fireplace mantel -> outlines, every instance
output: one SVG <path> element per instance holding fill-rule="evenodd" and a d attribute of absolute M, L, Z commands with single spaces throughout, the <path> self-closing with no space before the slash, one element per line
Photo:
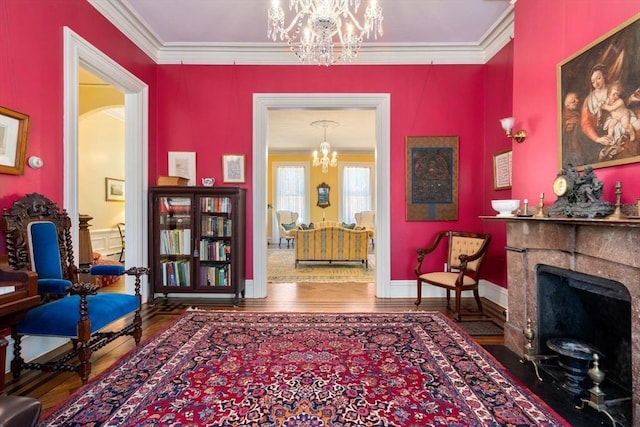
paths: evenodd
<path fill-rule="evenodd" d="M 525 217 L 516 216 L 512 217 L 482 216 L 480 218 L 484 220 L 507 222 L 536 222 L 553 223 L 573 225 L 603 226 L 610 227 L 636 227 L 640 228 L 640 217 L 629 217 L 625 219 L 618 220 L 614 220 L 606 218 L 581 218 L 547 217 L 543 218 Z"/>
<path fill-rule="evenodd" d="M 531 318 L 533 330 L 537 330 L 537 286 L 536 267 L 542 264 L 570 270 L 619 282 L 627 288 L 631 297 L 632 340 L 633 412 L 634 421 L 640 420 L 640 239 L 640 220 L 634 218 L 621 220 L 566 218 L 499 217 L 480 217 L 484 220 L 506 222 L 507 232 L 508 318 L 505 324 L 505 345 L 518 354 L 523 355 L 525 341 L 523 334 L 527 320 Z"/>

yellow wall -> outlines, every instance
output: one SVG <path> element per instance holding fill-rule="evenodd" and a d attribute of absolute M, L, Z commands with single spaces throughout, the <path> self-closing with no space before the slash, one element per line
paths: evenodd
<path fill-rule="evenodd" d="M 81 87 L 80 93 L 79 146 L 79 208 L 81 214 L 89 215 L 93 217 L 90 230 L 98 230 L 115 228 L 118 222 L 124 222 L 125 206 L 124 202 L 106 201 L 105 178 L 124 179 L 124 148 L 125 126 L 124 122 L 101 112 L 105 107 L 124 106 L 124 94 L 113 88 L 101 86 L 97 87 Z"/>
<path fill-rule="evenodd" d="M 322 173 L 321 167 L 310 167 L 310 186 L 309 190 L 310 200 L 310 222 L 317 222 L 323 220 L 323 213 L 326 220 L 338 220 L 339 204 L 339 167 L 341 162 L 350 163 L 372 163 L 375 161 L 374 154 L 360 154 L 338 153 L 338 167 L 330 167 L 328 173 Z M 274 197 L 273 192 L 273 162 L 309 162 L 310 166 L 312 158 L 310 154 L 298 153 L 299 154 L 270 153 L 268 157 L 268 186 L 267 203 L 273 206 Z M 324 182 L 330 186 L 330 207 L 323 209 L 316 206 L 317 198 L 317 194 L 316 190 L 317 186 Z M 270 211 L 268 227 L 268 237 L 271 237 L 272 223 L 274 213 Z"/>

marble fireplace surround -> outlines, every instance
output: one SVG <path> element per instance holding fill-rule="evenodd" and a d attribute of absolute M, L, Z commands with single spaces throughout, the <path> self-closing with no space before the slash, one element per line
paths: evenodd
<path fill-rule="evenodd" d="M 633 420 L 640 423 L 640 220 L 626 220 L 551 218 L 536 219 L 515 217 L 501 220 L 506 221 L 507 229 L 508 313 L 508 320 L 505 324 L 505 345 L 517 354 L 522 355 L 525 341 L 522 332 L 529 317 L 532 321 L 532 329 L 537 330 L 537 290 L 536 265 L 543 264 L 605 278 L 622 283 L 627 289 L 631 297 L 631 369 L 633 380 Z"/>

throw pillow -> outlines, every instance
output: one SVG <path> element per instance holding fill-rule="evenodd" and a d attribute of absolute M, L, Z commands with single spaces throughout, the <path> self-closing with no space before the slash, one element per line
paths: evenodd
<path fill-rule="evenodd" d="M 287 224 L 282 224 L 282 227 L 287 231 L 291 230 L 295 228 L 297 224 L 294 222 Z"/>
<path fill-rule="evenodd" d="M 302 230 L 307 230 L 309 229 L 307 225 L 303 223 L 302 223 L 297 227 Z"/>
<path fill-rule="evenodd" d="M 311 222 L 310 224 L 309 222 L 308 229 L 315 229 L 314 223 Z"/>
<path fill-rule="evenodd" d="M 343 222 L 342 225 L 343 228 L 352 229 L 354 229 L 356 225 L 357 224 L 353 223 L 348 224 Z"/>

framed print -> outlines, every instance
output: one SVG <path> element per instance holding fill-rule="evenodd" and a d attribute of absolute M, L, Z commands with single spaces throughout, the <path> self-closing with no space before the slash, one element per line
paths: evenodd
<path fill-rule="evenodd" d="M 583 170 L 586 164 L 596 168 L 632 163 L 640 161 L 640 14 L 559 64 L 558 68 L 559 154 L 559 170 L 570 164 L 578 170 Z"/>
<path fill-rule="evenodd" d="M 24 173 L 29 120 L 29 116 L 0 106 L 0 173 L 16 175 L 20 175 Z"/>
<path fill-rule="evenodd" d="M 406 221 L 453 220 L 458 220 L 458 137 L 452 136 L 439 137 L 421 136 L 407 136 L 406 142 Z"/>
<path fill-rule="evenodd" d="M 196 152 L 168 152 L 168 172 L 170 176 L 180 176 L 189 180 L 188 185 L 191 186 L 196 186 Z"/>
<path fill-rule="evenodd" d="M 228 183 L 245 183 L 245 155 L 223 155 L 223 182 Z"/>
<path fill-rule="evenodd" d="M 105 201 L 125 201 L 125 181 L 120 179 L 110 178 L 106 177 L 105 180 L 105 188 L 106 194 Z"/>
<path fill-rule="evenodd" d="M 511 189 L 512 185 L 512 150 L 506 150 L 501 152 L 500 152 L 493 155 L 493 165 L 494 187 L 495 190 Z"/>

